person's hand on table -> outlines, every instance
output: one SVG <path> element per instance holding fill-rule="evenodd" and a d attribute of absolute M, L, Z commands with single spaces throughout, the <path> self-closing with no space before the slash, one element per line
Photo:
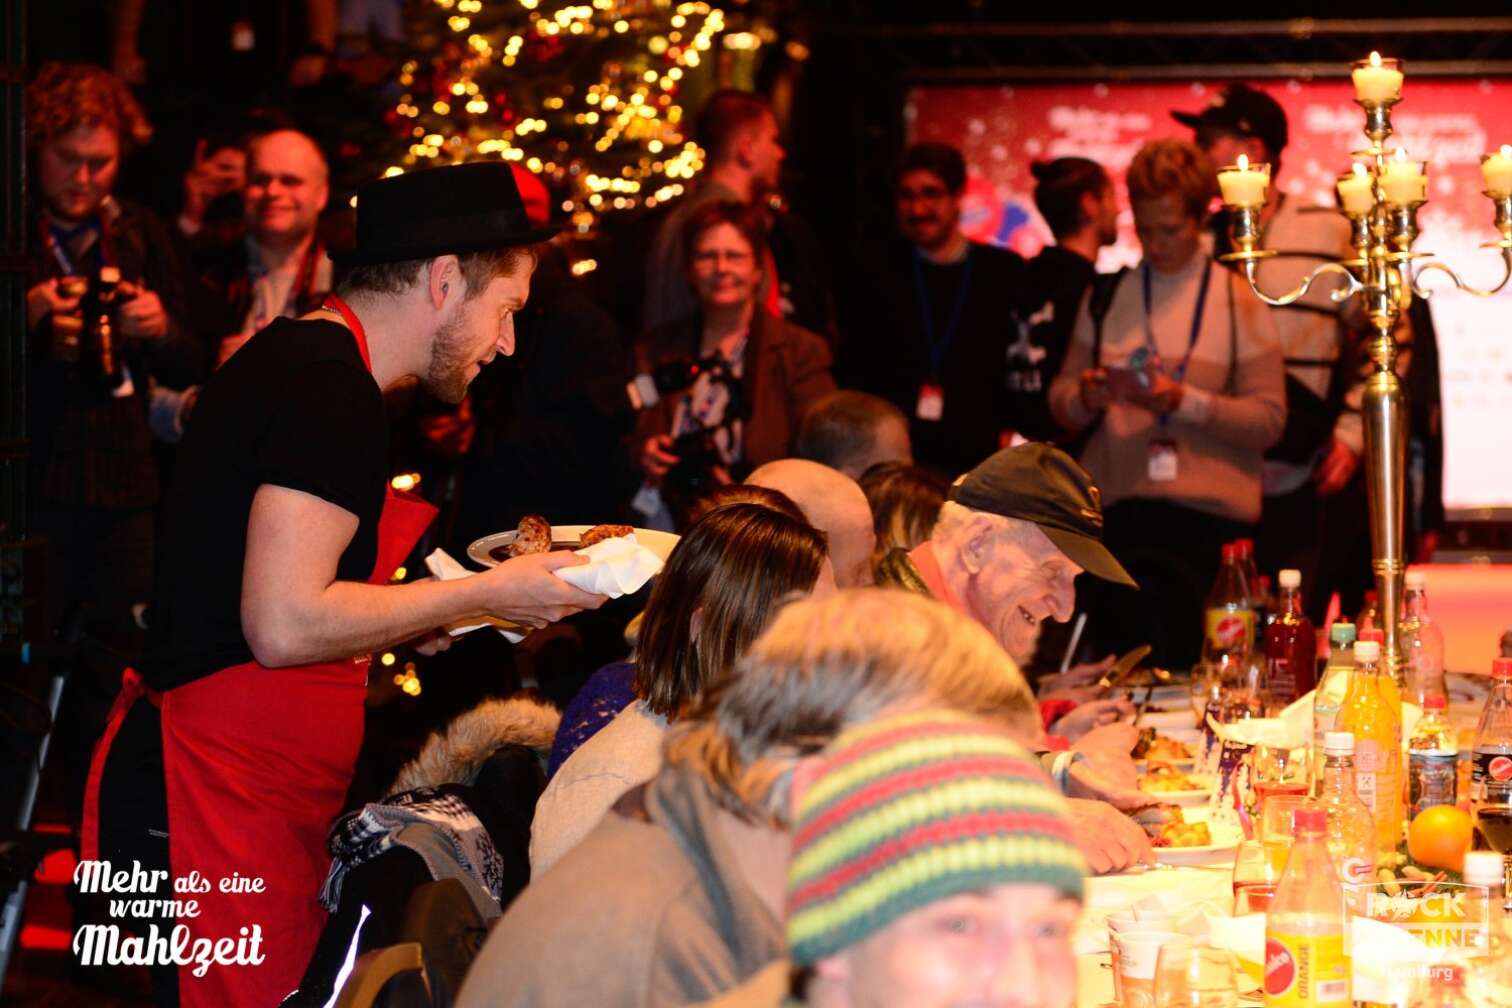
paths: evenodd
<path fill-rule="evenodd" d="M 1105 802 L 1081 799 L 1068 799 L 1078 846 L 1093 873 L 1104 874 L 1121 871 L 1138 864 L 1153 864 L 1153 849 L 1146 833 L 1137 823 Z"/>
<path fill-rule="evenodd" d="M 661 434 L 647 438 L 643 445 L 640 463 L 643 470 L 648 476 L 657 479 L 665 476 L 681 459 L 670 451 L 674 441 L 671 435 Z"/>
<path fill-rule="evenodd" d="M 1134 713 L 1134 706 L 1124 697 L 1095 699 L 1081 704 L 1050 726 L 1050 732 L 1075 741 L 1099 726 L 1110 725 Z"/>
<path fill-rule="evenodd" d="M 606 596 L 583 591 L 552 573 L 561 568 L 589 563 L 587 558 L 567 550 L 526 555 L 505 560 L 493 569 L 476 576 L 484 595 L 485 611 L 491 615 L 535 628 L 543 627 L 585 609 L 597 609 L 606 600 Z"/>
<path fill-rule="evenodd" d="M 1071 746 L 1072 750 L 1085 756 L 1089 765 L 1101 781 L 1120 791 L 1137 790 L 1138 772 L 1130 754 L 1139 737 L 1139 730 L 1131 724 L 1122 721 L 1096 727 L 1084 735 Z"/>
<path fill-rule="evenodd" d="M 1049 699 L 1059 691 L 1068 690 L 1095 685 L 1112 667 L 1116 661 L 1116 655 L 1110 654 L 1101 661 L 1077 664 L 1069 667 L 1065 673 L 1058 673 L 1042 677 L 1038 685 L 1042 699 Z"/>

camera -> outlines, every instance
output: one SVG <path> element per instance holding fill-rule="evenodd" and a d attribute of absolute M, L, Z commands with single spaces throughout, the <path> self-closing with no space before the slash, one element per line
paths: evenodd
<path fill-rule="evenodd" d="M 684 390 L 691 386 L 701 374 L 720 371 L 725 367 L 718 357 L 712 356 L 699 359 L 688 357 L 675 358 L 659 364 L 650 371 L 637 374 L 626 386 L 627 395 L 634 409 L 639 410 L 654 407 L 663 396 Z"/>
<path fill-rule="evenodd" d="M 717 436 L 722 430 L 733 434 L 735 424 L 746 418 L 747 410 L 742 385 L 723 362 L 715 358 L 701 364 L 710 381 L 724 386 L 727 396 L 723 417 L 718 423 L 685 432 L 675 438 L 670 450 L 679 460 L 662 479 L 661 494 L 678 527 L 682 527 L 692 503 L 718 485 L 713 468 L 726 464 Z"/>
<path fill-rule="evenodd" d="M 121 367 L 117 317 L 120 298 L 121 270 L 106 264 L 91 277 L 69 276 L 59 279 L 59 292 L 63 297 L 79 299 L 79 309 L 69 314 L 55 314 L 52 318 L 52 357 L 78 366 L 95 373 L 106 391 L 114 391 L 125 380 Z"/>

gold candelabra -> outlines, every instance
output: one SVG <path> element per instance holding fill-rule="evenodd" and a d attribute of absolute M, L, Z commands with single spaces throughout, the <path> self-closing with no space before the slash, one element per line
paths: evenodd
<path fill-rule="evenodd" d="M 1505 274 L 1492 289 L 1473 288 L 1443 262 L 1422 262 L 1433 254 L 1414 250 L 1418 211 L 1427 200 L 1427 164 L 1385 146 L 1392 134 L 1391 109 L 1400 99 L 1402 63 L 1374 54 L 1354 64 L 1352 72 L 1357 102 L 1365 111 L 1364 132 L 1371 146 L 1351 153 L 1357 160 L 1337 184 L 1341 210 L 1349 221 L 1354 258 L 1319 265 L 1293 290 L 1276 298 L 1263 293 L 1256 282 L 1257 264 L 1279 252 L 1258 248 L 1260 215 L 1269 185 L 1270 165 L 1251 165 L 1241 155 L 1239 163 L 1219 170 L 1219 183 L 1231 218 L 1230 233 L 1234 251 L 1220 258 L 1238 264 L 1255 295 L 1271 306 L 1286 306 L 1302 298 L 1320 277 L 1337 273 L 1345 282 L 1330 295 L 1339 304 L 1358 294 L 1373 333 L 1368 350 L 1374 369 L 1364 383 L 1362 403 L 1373 566 L 1384 638 L 1383 660 L 1395 674 L 1401 662 L 1397 633 L 1404 568 L 1403 517 L 1406 416 L 1405 392 L 1395 370 L 1397 323 L 1415 296 L 1426 299 L 1432 293 L 1418 282 L 1430 270 L 1446 274 L 1457 288 L 1482 298 L 1497 293 L 1512 279 L 1512 146 L 1482 157 L 1485 195 L 1493 201 L 1499 239 L 1481 246 L 1500 250 Z"/>

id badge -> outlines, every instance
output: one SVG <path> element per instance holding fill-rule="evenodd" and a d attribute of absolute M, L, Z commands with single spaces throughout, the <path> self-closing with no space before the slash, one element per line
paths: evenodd
<path fill-rule="evenodd" d="M 1168 439 L 1155 439 L 1150 442 L 1147 461 L 1147 478 L 1153 482 L 1172 482 L 1176 480 L 1178 473 L 1177 452 L 1176 443 Z"/>
<path fill-rule="evenodd" d="M 940 421 L 943 415 L 944 396 L 943 389 L 938 383 L 926 382 L 920 386 L 916 408 L 916 417 L 921 420 L 930 421 Z"/>

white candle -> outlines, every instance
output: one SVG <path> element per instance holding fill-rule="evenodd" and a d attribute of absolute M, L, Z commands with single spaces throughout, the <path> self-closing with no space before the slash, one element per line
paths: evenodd
<path fill-rule="evenodd" d="M 1499 151 L 1484 155 L 1482 159 L 1482 170 L 1487 193 L 1494 198 L 1505 198 L 1512 195 L 1512 145 L 1502 145 Z"/>
<path fill-rule="evenodd" d="M 1369 60 L 1356 62 L 1351 74 L 1358 101 L 1376 103 L 1399 99 L 1403 76 L 1398 59 L 1382 60 L 1378 52 L 1372 52 Z"/>
<path fill-rule="evenodd" d="M 1375 203 L 1373 187 L 1373 179 L 1368 170 L 1363 164 L 1355 163 L 1351 172 L 1340 176 L 1336 186 L 1344 213 L 1351 215 L 1365 215 L 1371 211 Z"/>
<path fill-rule="evenodd" d="M 1427 181 L 1425 162 L 1407 160 L 1403 151 L 1399 148 L 1394 159 L 1383 162 L 1381 181 L 1382 189 L 1386 203 L 1399 206 L 1425 201 Z"/>
<path fill-rule="evenodd" d="M 1237 208 L 1262 206 L 1265 201 L 1269 183 L 1270 171 L 1268 163 L 1251 167 L 1246 156 L 1241 154 L 1236 165 L 1221 169 L 1218 178 L 1223 202 L 1228 206 Z"/>

